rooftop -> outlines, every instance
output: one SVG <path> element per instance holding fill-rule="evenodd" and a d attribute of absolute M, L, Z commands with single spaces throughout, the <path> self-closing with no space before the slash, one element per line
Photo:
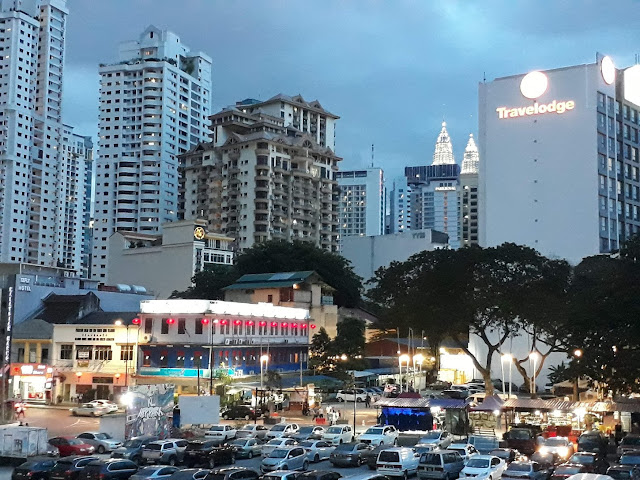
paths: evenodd
<path fill-rule="evenodd" d="M 296 271 L 292 272 L 265 273 L 257 274 L 246 274 L 239 278 L 235 283 L 224 288 L 223 290 L 257 289 L 264 288 L 277 288 L 292 287 L 295 285 L 303 283 L 321 283 L 323 287 L 330 288 L 315 271 Z"/>

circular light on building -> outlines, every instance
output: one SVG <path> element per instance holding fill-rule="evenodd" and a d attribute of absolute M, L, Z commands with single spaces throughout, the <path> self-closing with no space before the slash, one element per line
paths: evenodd
<path fill-rule="evenodd" d="M 603 79 L 607 85 L 612 84 L 615 80 L 616 71 L 615 66 L 612 60 L 609 56 L 604 56 L 601 61 L 601 71 Z"/>
<path fill-rule="evenodd" d="M 548 79 L 546 75 L 539 71 L 533 71 L 524 76 L 521 81 L 520 88 L 522 95 L 530 99 L 536 99 L 546 92 L 548 85 Z"/>

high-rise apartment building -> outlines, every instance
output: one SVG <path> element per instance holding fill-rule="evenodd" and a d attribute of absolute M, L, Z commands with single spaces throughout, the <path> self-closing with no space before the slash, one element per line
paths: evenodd
<path fill-rule="evenodd" d="M 459 226 L 460 231 L 459 236 L 461 246 L 473 245 L 478 244 L 479 238 L 478 230 L 479 226 L 478 211 L 479 160 L 479 156 L 478 149 L 474 140 L 473 135 L 470 135 L 464 154 L 460 176 L 460 192 L 459 209 L 460 213 Z"/>
<path fill-rule="evenodd" d="M 389 225 L 389 233 L 401 233 L 411 229 L 411 186 L 407 180 L 406 176 L 394 178 L 391 192 L 389 195 L 390 216 Z"/>
<path fill-rule="evenodd" d="M 576 263 L 586 256 L 615 251 L 625 239 L 640 229 L 640 164 L 638 135 L 640 114 L 640 65 L 617 71 L 610 58 L 597 55 L 594 63 L 579 65 L 500 78 L 479 85 L 480 216 L 480 237 L 482 246 L 493 246 L 508 241 L 530 246 L 549 256 L 560 257 Z"/>
<path fill-rule="evenodd" d="M 138 40 L 120 44 L 118 63 L 100 65 L 99 151 L 96 166 L 96 185 L 92 266 L 92 278 L 107 281 L 107 239 L 116 231 L 159 233 L 162 223 L 177 220 L 179 175 L 177 155 L 208 139 L 211 98 L 211 58 L 200 52 L 191 52 L 174 33 L 151 26 L 143 32 Z"/>
<path fill-rule="evenodd" d="M 366 169 L 335 172 L 335 177 L 337 181 L 340 195 L 339 214 L 339 226 L 340 238 L 347 236 L 370 236 L 381 235 L 385 233 L 385 219 L 386 197 L 383 170 L 379 168 L 370 168 Z"/>
<path fill-rule="evenodd" d="M 181 202 L 180 217 L 186 219 L 205 218 L 210 231 L 219 232 L 235 238 L 237 248 L 244 249 L 261 242 L 273 239 L 308 241 L 331 251 L 338 251 L 339 222 L 338 217 L 339 193 L 335 177 L 340 159 L 333 151 L 336 116 L 326 111 L 317 101 L 307 102 L 299 96 L 293 97 L 279 95 L 267 101 L 245 100 L 212 116 L 213 142 L 198 146 L 181 156 Z"/>
<path fill-rule="evenodd" d="M 75 268 L 76 259 L 66 255 L 66 235 L 73 236 L 78 232 L 68 232 L 61 228 L 65 221 L 64 212 L 58 208 L 60 203 L 59 192 L 66 191 L 69 178 L 64 170 L 65 161 L 60 147 L 63 127 L 61 122 L 62 78 L 65 46 L 64 39 L 67 10 L 65 0 L 0 0 L 0 42 L 2 53 L 0 57 L 0 201 L 0 262 L 23 262 L 41 265 Z"/>

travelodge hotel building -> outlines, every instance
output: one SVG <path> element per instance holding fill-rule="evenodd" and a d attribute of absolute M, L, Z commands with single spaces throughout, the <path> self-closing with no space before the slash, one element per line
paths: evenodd
<path fill-rule="evenodd" d="M 618 71 L 609 57 L 598 55 L 594 63 L 520 74 L 496 79 L 479 85 L 479 126 L 480 178 L 481 246 L 495 246 L 507 241 L 527 245 L 548 256 L 565 258 L 575 264 L 584 257 L 616 250 L 625 239 L 637 232 L 640 225 L 640 174 L 638 132 L 640 128 L 640 64 Z"/>
<path fill-rule="evenodd" d="M 199 376 L 201 388 L 207 388 L 210 377 L 217 379 L 222 375 L 240 376 L 249 375 L 260 375 L 261 370 L 296 371 L 307 366 L 309 338 L 315 329 L 307 309 L 276 306 L 266 303 L 251 304 L 245 303 L 202 300 L 181 300 L 142 300 L 139 317 L 133 320 L 138 328 L 139 353 L 136 383 L 141 384 L 168 381 L 184 386 L 194 387 Z"/>

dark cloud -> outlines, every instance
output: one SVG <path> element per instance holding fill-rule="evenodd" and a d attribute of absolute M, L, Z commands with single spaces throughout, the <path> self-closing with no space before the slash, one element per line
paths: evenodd
<path fill-rule="evenodd" d="M 375 143 L 376 163 L 384 168 L 388 178 L 402 173 L 402 166 L 429 163 L 442 118 L 447 121 L 459 162 L 469 133 L 477 131 L 477 84 L 486 75 L 487 79 L 528 71 L 594 61 L 596 50 L 610 54 L 619 65 L 629 65 L 639 48 L 637 31 L 640 11 L 632 0 L 567 2 L 532 0 L 526 2 L 453 0 L 440 1 L 246 0 L 68 0 L 69 11 L 66 66 L 65 121 L 78 126 L 78 133 L 96 135 L 97 129 L 98 64 L 116 60 L 118 42 L 136 38 L 149 23 L 175 31 L 190 48 L 208 53 L 213 59 L 214 109 L 248 97 L 264 99 L 281 92 L 319 100 L 328 109 L 341 116 L 337 133 L 337 153 L 344 158 L 343 168 L 364 166 L 369 162 L 371 143 Z"/>

